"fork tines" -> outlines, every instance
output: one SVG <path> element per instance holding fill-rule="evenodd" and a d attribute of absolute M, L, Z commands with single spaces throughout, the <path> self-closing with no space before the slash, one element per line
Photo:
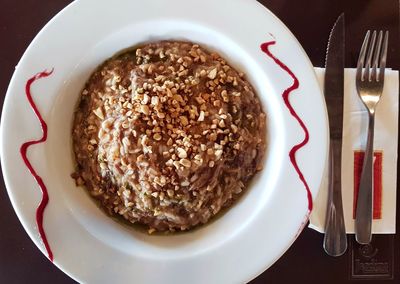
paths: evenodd
<path fill-rule="evenodd" d="M 384 70 L 386 66 L 386 62 L 388 43 L 388 37 L 389 33 L 387 30 L 383 40 L 383 30 L 379 31 L 378 39 L 376 41 L 377 34 L 377 30 L 373 31 L 372 36 L 370 41 L 370 31 L 368 30 L 365 37 L 360 53 L 357 66 L 357 79 L 364 81 L 366 77 L 370 81 L 374 80 L 378 81 L 382 81 L 384 78 Z M 372 71 L 370 70 L 372 65 Z"/>

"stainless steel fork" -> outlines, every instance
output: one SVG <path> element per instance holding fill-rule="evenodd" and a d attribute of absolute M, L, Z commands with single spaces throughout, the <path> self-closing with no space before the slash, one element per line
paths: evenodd
<path fill-rule="evenodd" d="M 356 86 L 358 94 L 367 110 L 369 119 L 367 141 L 359 187 L 356 210 L 355 229 L 356 239 L 359 244 L 368 244 L 371 240 L 371 230 L 373 214 L 373 145 L 374 133 L 375 111 L 377 105 L 381 97 L 383 89 L 388 45 L 388 31 L 386 31 L 383 39 L 383 31 L 379 32 L 378 38 L 376 41 L 377 33 L 375 30 L 372 35 L 370 42 L 370 30 L 366 35 L 360 52 L 357 66 L 356 81 Z"/>

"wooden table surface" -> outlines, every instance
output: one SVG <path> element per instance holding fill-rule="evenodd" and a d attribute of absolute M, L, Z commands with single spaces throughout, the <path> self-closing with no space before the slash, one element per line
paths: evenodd
<path fill-rule="evenodd" d="M 399 0 L 296 0 L 261 0 L 261 2 L 281 19 L 295 35 L 300 42 L 315 66 L 323 66 L 326 46 L 330 30 L 334 22 L 341 12 L 345 12 L 346 20 L 346 67 L 355 67 L 362 40 L 367 29 L 388 29 L 390 33 L 390 45 L 387 66 L 398 70 L 400 66 L 399 31 Z M 400 283 L 400 235 L 375 236 L 372 246 L 377 249 L 378 255 L 373 258 L 368 256 L 369 247 L 361 248 L 355 244 L 353 235 L 349 237 L 350 246 L 346 254 L 338 258 L 333 258 L 326 255 L 322 248 L 323 235 L 306 228 L 287 252 L 270 268 L 251 282 L 252 284 L 265 283 L 359 283 L 363 281 L 367 283 Z M 0 184 L 0 283 L 76 283 L 43 256 L 28 236 L 17 218 L 7 194 L 2 178 Z M 71 2 L 70 0 L 16 0 L 0 0 L 0 37 L 1 41 L 0 56 L 0 102 L 3 103 L 9 81 L 16 65 L 24 51 L 37 33 L 53 16 Z M 365 280 L 356 280 L 366 274 L 370 274 Z M 399 212 L 399 198 L 396 206 Z M 397 231 L 399 231 L 399 222 L 397 222 Z M 367 256 L 358 255 L 366 252 Z"/>

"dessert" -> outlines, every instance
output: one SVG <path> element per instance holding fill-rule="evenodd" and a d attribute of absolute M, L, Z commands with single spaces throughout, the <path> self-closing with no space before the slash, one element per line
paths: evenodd
<path fill-rule="evenodd" d="M 106 61 L 91 75 L 82 92 L 75 115 L 72 133 L 74 153 L 77 165 L 74 175 L 77 185 L 83 185 L 110 215 L 119 215 L 131 222 L 147 225 L 149 232 L 186 230 L 207 222 L 223 208 L 228 207 L 239 197 L 257 171 L 261 170 L 265 149 L 266 118 L 257 95 L 243 73 L 238 72 L 217 54 L 191 42 L 173 41 L 160 41 L 146 44 L 123 52 Z"/>

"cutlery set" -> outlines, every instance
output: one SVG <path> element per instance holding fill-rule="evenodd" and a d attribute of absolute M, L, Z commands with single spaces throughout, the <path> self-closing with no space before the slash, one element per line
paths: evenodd
<path fill-rule="evenodd" d="M 328 255 L 337 256 L 343 255 L 347 248 L 347 241 L 343 210 L 341 187 L 341 167 L 343 116 L 344 73 L 345 27 L 344 14 L 341 14 L 335 23 L 330 34 L 326 53 L 324 91 L 329 120 L 330 136 L 328 171 L 329 186 L 327 210 L 325 224 L 325 233 L 323 245 L 324 249 Z M 356 203 L 355 226 L 355 234 L 357 242 L 361 244 L 367 244 L 371 242 L 371 230 L 373 207 L 373 148 L 375 109 L 381 97 L 383 89 L 388 43 L 388 31 L 373 32 L 367 31 L 361 49 L 357 65 L 356 82 L 357 92 L 368 113 L 368 134 L 358 194 Z"/>

